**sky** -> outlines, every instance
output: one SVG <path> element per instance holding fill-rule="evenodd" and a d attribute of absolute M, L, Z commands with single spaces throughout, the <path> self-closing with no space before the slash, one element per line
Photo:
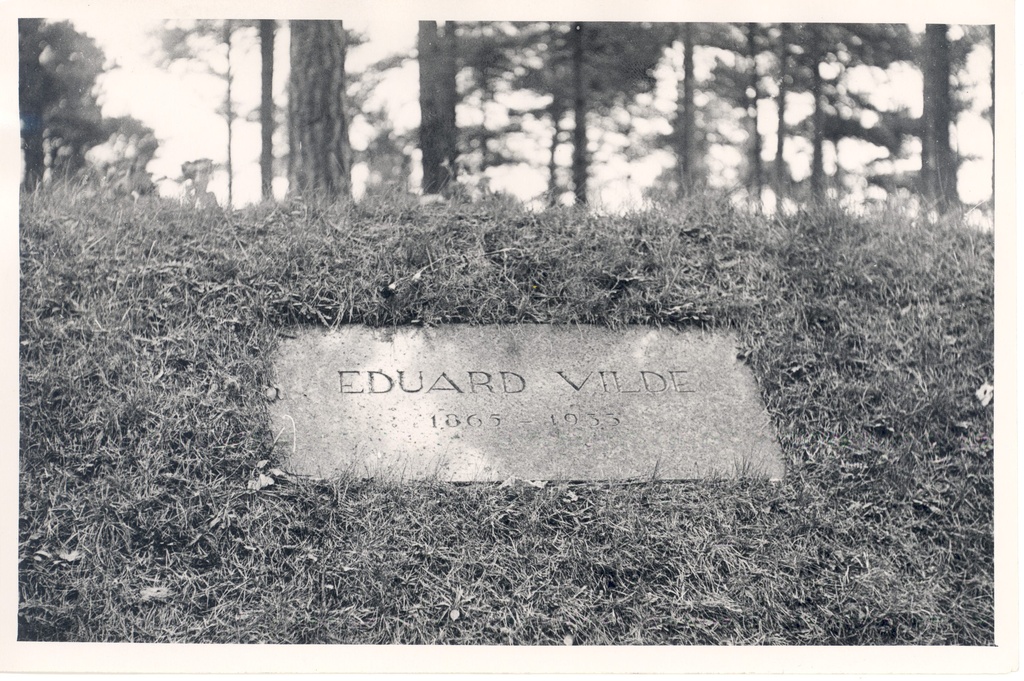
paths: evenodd
<path fill-rule="evenodd" d="M 102 75 L 99 81 L 104 116 L 133 115 L 154 129 L 161 144 L 149 168 L 165 196 L 180 193 L 181 163 L 205 157 L 221 164 L 226 158 L 226 123 L 214 112 L 223 100 L 223 81 L 183 62 L 166 68 L 157 66 L 155 34 L 161 22 L 153 20 L 134 22 L 130 30 L 106 17 L 86 15 L 73 19 L 77 29 L 93 37 L 116 68 Z M 969 205 L 990 198 L 992 139 L 989 124 L 981 115 L 989 103 L 989 49 L 980 46 L 971 54 L 966 75 L 974 102 L 958 123 L 954 140 L 961 155 L 969 158 L 960 169 L 959 188 L 962 200 Z M 616 211 L 640 205 L 644 190 L 675 160 L 670 152 L 660 149 L 633 163 L 613 152 L 628 145 L 630 141 L 607 135 L 594 157 L 590 185 L 592 203 Z M 232 63 L 235 74 L 234 97 L 243 116 L 234 125 L 234 203 L 239 206 L 259 199 L 259 124 L 244 117 L 259 106 L 259 46 L 252 40 L 250 50 L 236 49 Z M 516 139 L 520 153 L 535 163 L 490 169 L 490 188 L 505 191 L 529 202 L 546 189 L 549 127 L 538 121 L 533 124 L 535 135 Z M 367 42 L 349 51 L 346 68 L 354 73 L 379 59 L 395 53 L 412 54 L 416 39 L 416 22 L 404 16 L 400 21 L 372 18 L 346 22 L 346 26 L 366 34 Z M 913 67 L 898 67 L 885 71 L 864 68 L 849 72 L 851 88 L 872 93 L 873 99 L 889 106 L 906 106 L 918 116 L 921 109 L 921 76 Z M 389 74 L 368 103 L 372 106 L 386 106 L 397 132 L 412 131 L 419 123 L 418 72 L 415 60 Z M 677 44 L 658 71 L 658 86 L 645 103 L 664 116 L 635 122 L 653 132 L 668 132 L 675 110 L 676 80 L 681 70 L 681 47 Z M 709 160 L 714 182 L 725 188 L 737 183 L 742 152 L 733 146 L 713 147 Z M 842 143 L 825 158 L 827 171 L 838 165 L 854 171 L 877 156 L 878 150 L 862 143 Z M 760 128 L 766 162 L 774 156 L 777 123 L 774 103 L 767 99 L 761 101 Z M 810 143 L 793 137 L 787 143 L 786 158 L 797 181 L 810 173 Z M 275 52 L 275 91 L 278 101 L 284 101 L 288 56 L 288 31 L 284 28 L 278 30 Z M 793 124 L 810 113 L 810 95 L 789 100 L 786 123 Z M 363 149 L 372 131 L 359 121 L 352 121 L 350 134 L 354 148 Z M 708 74 L 715 56 L 710 50 L 698 51 L 696 67 L 698 82 Z M 223 205 L 227 201 L 226 173 L 217 173 L 210 187 Z M 366 183 L 367 169 L 357 164 L 352 170 L 354 193 L 358 199 Z M 478 122 L 482 113 L 467 106 L 460 109 L 459 124 Z M 556 158 L 566 168 L 570 163 L 571 145 L 561 145 Z M 279 197 L 287 191 L 287 180 L 278 177 L 273 188 Z M 487 113 L 490 124 L 500 123 L 502 112 L 493 108 Z M 284 130 L 278 129 L 277 150 L 285 147 Z M 869 189 L 854 190 L 854 200 L 871 194 Z M 413 191 L 420 176 L 414 162 Z M 913 163 L 899 169 L 915 170 Z"/>

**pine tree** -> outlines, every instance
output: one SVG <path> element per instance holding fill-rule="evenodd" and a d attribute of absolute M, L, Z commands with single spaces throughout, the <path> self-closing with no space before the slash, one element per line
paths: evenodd
<path fill-rule="evenodd" d="M 760 86 L 755 80 L 757 73 L 750 66 L 748 31 L 750 27 L 746 24 L 710 23 L 686 23 L 681 25 L 673 37 L 681 42 L 683 51 L 683 73 L 678 85 L 677 111 L 673 131 L 668 140 L 676 158 L 676 191 L 684 196 L 707 183 L 705 158 L 709 147 L 715 140 L 722 141 L 717 131 L 721 126 L 721 118 L 734 110 L 740 112 L 748 131 L 749 144 L 746 153 L 748 161 L 747 185 L 753 181 L 750 173 L 752 148 L 761 144 L 750 132 L 756 133 L 756 101 L 760 92 Z M 734 64 L 728 65 L 720 58 L 716 58 L 710 79 L 698 84 L 693 70 L 697 49 L 730 52 L 735 55 Z M 695 101 L 699 93 L 714 104 L 698 109 Z M 756 31 L 755 44 L 759 46 L 763 40 Z"/>
<path fill-rule="evenodd" d="M 56 176 L 69 176 L 86 166 L 85 154 L 90 149 L 108 139 L 112 131 L 102 117 L 94 90 L 97 76 L 103 71 L 105 56 L 92 39 L 76 31 L 70 21 L 53 22 L 37 19 L 20 19 L 18 24 L 19 44 L 19 103 L 21 123 L 21 138 L 25 167 L 22 185 L 28 191 L 36 189 L 47 171 Z"/>
<path fill-rule="evenodd" d="M 22 187 L 28 191 L 35 190 L 42 181 L 45 170 L 44 141 L 44 117 L 47 99 L 51 99 L 49 83 L 40 60 L 45 44 L 40 35 L 43 19 L 19 19 L 19 104 L 21 124 L 21 140 L 25 166 Z"/>
<path fill-rule="evenodd" d="M 694 43 L 696 32 L 692 23 L 683 23 L 680 31 L 683 50 L 683 75 L 681 91 L 677 106 L 677 117 L 675 153 L 677 158 L 678 180 L 681 193 L 686 193 L 692 188 L 694 180 L 694 156 L 696 152 L 695 136 L 696 121 L 694 99 L 695 88 L 694 65 Z"/>
<path fill-rule="evenodd" d="M 345 106 L 346 92 L 345 56 L 346 52 L 346 37 L 342 21 L 296 20 L 290 22 L 291 38 L 291 64 L 289 82 L 289 172 L 290 192 L 306 197 L 313 196 L 332 199 L 351 197 L 350 166 L 351 155 Z"/>
<path fill-rule="evenodd" d="M 949 27 L 945 24 L 930 24 L 926 26 L 924 49 L 922 56 L 924 97 L 922 121 L 922 182 L 924 195 L 942 212 L 958 202 L 957 185 L 957 160 L 950 144 L 950 126 L 953 118 L 950 85 L 951 62 L 949 42 L 947 36 Z"/>
<path fill-rule="evenodd" d="M 261 147 L 260 163 L 261 177 L 261 197 L 265 200 L 272 200 L 273 164 L 273 135 L 275 126 L 274 117 L 273 84 L 274 60 L 274 49 L 276 20 L 260 20 L 258 25 L 261 54 L 261 101 L 260 105 Z"/>
<path fill-rule="evenodd" d="M 236 46 L 236 34 L 243 29 L 252 29 L 252 22 L 237 20 L 198 20 L 177 25 L 167 23 L 160 32 L 162 54 L 161 63 L 165 65 L 178 61 L 200 63 L 205 72 L 224 80 L 225 98 L 216 112 L 225 119 L 227 140 L 225 169 L 227 174 L 228 206 L 233 204 L 234 173 L 233 152 L 234 124 L 239 115 L 233 98 L 234 78 L 233 60 Z"/>
<path fill-rule="evenodd" d="M 839 177 L 827 178 L 824 165 L 825 143 L 836 145 L 843 139 L 861 140 L 884 148 L 890 160 L 905 152 L 904 142 L 915 134 L 915 124 L 906 111 L 879 108 L 868 94 L 852 92 L 846 83 L 847 71 L 858 66 L 873 66 L 883 70 L 898 62 L 911 62 L 914 58 L 914 40 L 908 26 L 891 24 L 791 24 L 779 26 L 773 49 L 776 54 L 780 130 L 776 153 L 776 183 L 779 191 L 795 190 L 781 154 L 787 137 L 803 134 L 810 142 L 812 150 L 811 172 L 805 197 L 818 200 L 824 197 L 827 184 L 838 182 Z M 781 98 L 792 93 L 808 93 L 813 101 L 812 113 L 807 119 L 792 126 L 784 125 L 785 101 Z"/>
<path fill-rule="evenodd" d="M 808 53 L 810 57 L 811 86 L 810 90 L 813 101 L 812 126 L 812 159 L 810 180 L 811 198 L 818 201 L 824 199 L 825 189 L 824 166 L 823 161 L 824 125 L 825 117 L 823 97 L 824 93 L 824 81 L 821 72 L 821 64 L 825 60 L 826 52 L 824 30 L 819 24 L 811 24 L 809 28 L 809 37 L 810 47 Z"/>
<path fill-rule="evenodd" d="M 790 68 L 790 54 L 791 42 L 789 25 L 783 24 L 778 28 L 778 38 L 775 45 L 777 66 L 778 70 L 777 83 L 778 93 L 776 98 L 777 110 L 777 133 L 774 166 L 774 187 L 777 207 L 787 193 L 791 179 L 784 155 L 786 137 L 788 133 L 785 118 L 787 107 L 787 98 L 791 81 Z"/>
<path fill-rule="evenodd" d="M 517 160 L 512 158 L 501 145 L 502 138 L 521 129 L 521 114 L 516 110 L 507 110 L 508 121 L 499 125 L 488 113 L 497 100 L 500 93 L 505 91 L 514 77 L 515 64 L 538 49 L 529 24 L 516 24 L 512 22 L 474 22 L 459 24 L 458 59 L 465 85 L 460 95 L 460 102 L 471 103 L 481 117 L 479 124 L 463 125 L 459 131 L 463 153 L 460 163 L 463 167 L 471 167 L 475 174 L 483 179 L 488 168 Z"/>
<path fill-rule="evenodd" d="M 761 88 L 757 65 L 757 57 L 761 50 L 760 39 L 760 29 L 756 23 L 747 23 L 746 28 L 748 83 L 746 91 L 747 99 L 748 132 L 750 142 L 748 146 L 748 177 L 747 182 L 750 194 L 754 201 L 756 206 L 760 206 L 761 193 L 763 185 L 762 155 L 762 142 L 758 128 L 759 116 L 759 103 L 761 92 Z"/>
<path fill-rule="evenodd" d="M 573 190 L 576 206 L 584 206 L 587 202 L 587 186 L 588 166 L 586 120 L 587 108 L 587 91 L 584 71 L 585 67 L 585 25 L 581 22 L 573 24 L 570 32 L 572 51 L 572 85 L 574 122 L 572 168 Z"/>
<path fill-rule="evenodd" d="M 420 77 L 420 106 L 421 110 L 420 141 L 423 171 L 422 189 L 424 194 L 440 194 L 457 178 L 457 133 L 455 110 L 457 101 L 456 80 L 457 71 L 456 40 L 456 25 L 452 22 L 445 22 L 441 28 L 434 21 L 420 21 L 417 46 L 419 55 Z"/>

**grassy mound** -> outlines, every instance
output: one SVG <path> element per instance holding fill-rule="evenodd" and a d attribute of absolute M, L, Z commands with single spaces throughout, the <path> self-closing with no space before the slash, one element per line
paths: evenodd
<path fill-rule="evenodd" d="M 993 377 L 993 237 L 955 225 L 918 225 L 899 215 L 855 219 L 834 208 L 768 220 L 707 200 L 624 217 L 594 217 L 568 211 L 532 214 L 501 202 L 428 208 L 398 202 L 327 207 L 287 204 L 230 213 L 199 213 L 161 202 L 113 204 L 54 193 L 24 198 L 21 221 L 19 637 L 23 640 L 223 642 L 561 644 L 991 644 L 993 640 L 992 408 L 974 394 Z M 638 481 L 515 487 L 293 478 L 272 459 L 265 398 L 279 328 L 286 325 L 498 323 L 684 324 L 736 330 L 788 460 L 783 483 Z"/>

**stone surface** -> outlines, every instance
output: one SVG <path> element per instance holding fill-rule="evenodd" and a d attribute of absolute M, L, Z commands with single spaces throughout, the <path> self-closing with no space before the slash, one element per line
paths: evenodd
<path fill-rule="evenodd" d="M 597 480 L 635 478 L 684 479 L 746 475 L 779 479 L 783 472 L 781 456 L 750 370 L 738 360 L 735 339 L 727 334 L 634 327 L 614 331 L 603 327 L 534 325 L 498 326 L 455 325 L 437 328 L 371 329 L 353 325 L 336 330 L 293 329 L 283 338 L 275 364 L 276 397 L 270 405 L 273 430 L 287 468 L 296 473 L 324 477 L 347 470 L 361 476 L 456 480 Z"/>

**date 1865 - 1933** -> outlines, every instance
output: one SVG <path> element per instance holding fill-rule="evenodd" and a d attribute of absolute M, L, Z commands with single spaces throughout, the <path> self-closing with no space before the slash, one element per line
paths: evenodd
<path fill-rule="evenodd" d="M 431 415 L 430 420 L 433 428 L 461 428 L 492 427 L 496 428 L 508 423 L 523 424 L 550 424 L 554 426 L 571 426 L 614 427 L 620 425 L 621 421 L 620 417 L 611 413 L 583 413 L 568 412 L 559 414 L 549 414 L 536 420 L 522 419 L 510 419 L 496 413 L 486 414 L 464 414 L 448 413 Z"/>

